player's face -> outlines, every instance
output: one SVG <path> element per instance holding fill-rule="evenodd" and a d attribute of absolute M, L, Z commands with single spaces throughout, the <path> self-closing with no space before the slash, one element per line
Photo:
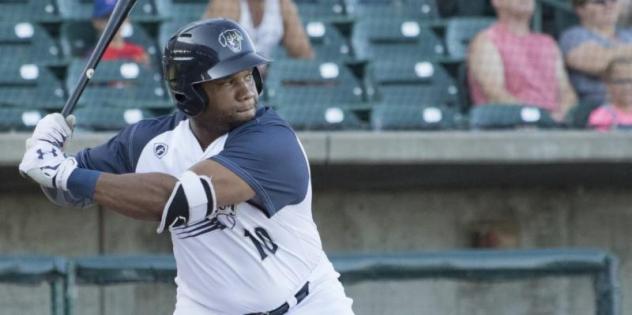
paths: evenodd
<path fill-rule="evenodd" d="M 229 126 L 231 129 L 254 118 L 255 116 L 258 99 L 258 95 L 253 75 L 252 69 L 248 69 L 237 73 L 228 77 L 203 83 L 203 88 L 209 101 L 207 105 L 206 110 L 199 115 L 201 119 L 216 124 Z"/>

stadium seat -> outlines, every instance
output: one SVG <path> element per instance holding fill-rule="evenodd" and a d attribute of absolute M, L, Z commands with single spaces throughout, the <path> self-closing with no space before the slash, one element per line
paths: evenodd
<path fill-rule="evenodd" d="M 439 13 L 435 0 L 350 0 L 347 8 L 348 14 L 362 19 L 373 18 L 405 17 L 420 20 L 434 20 L 439 18 Z"/>
<path fill-rule="evenodd" d="M 456 10 L 455 15 L 460 16 L 470 16 L 474 17 L 489 16 L 494 16 L 494 11 L 489 0 L 456 0 Z"/>
<path fill-rule="evenodd" d="M 381 104 L 374 106 L 371 113 L 371 129 L 376 130 L 435 130 L 452 129 L 455 125 L 455 113 L 447 107 L 443 106 L 425 106 L 403 105 Z"/>
<path fill-rule="evenodd" d="M 350 43 L 342 33 L 340 29 L 330 22 L 319 20 L 312 20 L 310 21 L 304 21 L 306 33 L 310 40 L 316 59 L 323 60 L 343 61 L 347 60 L 351 60 L 351 52 Z M 280 44 L 271 57 L 274 60 L 278 60 L 288 58 L 287 53 L 283 46 Z"/>
<path fill-rule="evenodd" d="M 515 104 L 484 104 L 471 109 L 469 117 L 470 124 L 470 128 L 478 130 L 493 129 L 502 129 L 531 128 L 554 128 L 559 126 L 552 118 L 547 111 L 537 107 Z"/>
<path fill-rule="evenodd" d="M 430 61 L 426 61 L 422 59 L 415 59 L 411 58 L 407 59 L 378 59 L 373 61 L 369 67 L 369 74 L 375 85 L 385 85 L 418 84 L 437 86 L 441 87 L 451 95 L 458 95 L 459 91 L 456 83 L 454 80 L 441 65 Z"/>
<path fill-rule="evenodd" d="M 377 92 L 378 99 L 385 105 L 402 106 L 445 106 L 455 108 L 459 101 L 458 96 L 450 93 L 440 85 L 414 84 L 409 85 L 386 85 L 380 86 Z"/>
<path fill-rule="evenodd" d="M 302 21 L 313 20 L 317 20 L 330 22 L 333 21 L 339 21 L 347 19 L 346 14 L 346 9 L 343 0 L 311 0 L 307 1 L 295 1 Z"/>
<path fill-rule="evenodd" d="M 150 111 L 138 109 L 131 109 L 96 106 L 89 105 L 82 108 L 78 108 L 74 113 L 77 118 L 77 128 L 84 130 L 97 131 L 108 131 L 119 130 L 129 125 L 137 122 L 143 119 L 153 117 L 153 115 Z"/>
<path fill-rule="evenodd" d="M 20 64 L 24 63 L 53 64 L 58 63 L 62 57 L 62 51 L 53 39 L 43 27 L 38 24 L 29 22 L 10 22 L 2 21 L 0 24 L 0 56 L 3 56 L 0 64 L 5 63 Z M 11 59 L 6 57 L 11 55 Z"/>
<path fill-rule="evenodd" d="M 289 106 L 281 107 L 277 109 L 278 114 L 289 122 L 294 129 L 299 130 L 356 130 L 362 128 L 362 122 L 350 109 L 343 107 L 326 105 L 308 106 L 303 106 L 299 104 L 296 106 Z"/>
<path fill-rule="evenodd" d="M 96 70 L 94 76 L 79 100 L 79 105 L 88 104 L 92 106 L 104 106 L 134 108 L 171 108 L 170 102 L 160 74 L 153 68 L 127 61 L 101 61 Z M 72 90 L 78 81 L 85 65 L 85 60 L 78 59 L 72 61 L 69 67 L 66 83 L 68 90 Z"/>
<path fill-rule="evenodd" d="M 44 112 L 36 109 L 13 108 L 5 107 L 0 107 L 0 131 L 4 132 L 7 131 L 25 131 L 32 130 L 35 126 L 38 121 L 44 116 Z"/>
<path fill-rule="evenodd" d="M 571 108 L 571 110 L 567 114 L 566 119 L 570 127 L 574 128 L 583 129 L 588 127 L 588 121 L 591 113 L 600 106 L 603 104 L 596 102 L 588 102 L 584 101 Z"/>
<path fill-rule="evenodd" d="M 204 13 L 209 2 L 208 0 L 161 0 L 166 3 L 165 7 L 168 8 L 169 21 L 176 21 L 182 25 L 201 19 Z"/>
<path fill-rule="evenodd" d="M 269 66 L 266 81 L 266 93 L 271 104 L 275 106 L 290 105 L 307 105 L 311 104 L 322 105 L 345 104 L 362 104 L 364 100 L 363 89 L 348 67 L 341 63 L 331 62 L 315 62 L 311 60 L 299 60 L 287 59 L 276 61 Z"/>
<path fill-rule="evenodd" d="M 0 0 L 0 21 L 17 23 L 22 22 L 58 22 L 60 18 L 59 15 L 59 11 L 55 0 Z"/>
<path fill-rule="evenodd" d="M 58 109 L 63 106 L 65 99 L 65 94 L 62 83 L 45 67 L 34 64 L 4 63 L 0 65 L 0 71 L 3 75 L 0 78 L 0 105 L 13 107 L 47 109 Z"/>
<path fill-rule="evenodd" d="M 98 38 L 98 34 L 89 21 L 69 21 L 63 23 L 61 27 L 60 43 L 65 56 L 72 58 L 80 58 L 88 56 L 96 44 Z M 157 45 L 154 40 L 140 24 L 136 23 L 130 23 L 128 27 L 124 27 L 122 30 L 123 35 L 127 41 L 143 46 L 146 50 L 155 65 L 160 65 L 160 54 Z"/>
<path fill-rule="evenodd" d="M 357 59 L 376 59 L 408 57 L 415 56 L 427 59 L 435 59 L 444 56 L 445 50 L 442 42 L 431 29 L 423 26 L 417 21 L 405 18 L 373 18 L 359 21 L 355 24 L 352 36 L 353 52 Z"/>
<path fill-rule="evenodd" d="M 138 0 L 130 12 L 130 16 L 133 21 L 140 22 L 158 22 L 166 18 L 167 11 L 165 4 L 162 3 L 162 0 Z M 58 0 L 59 11 L 64 20 L 81 20 L 86 21 L 91 19 L 94 0 Z"/>
<path fill-rule="evenodd" d="M 467 55 L 468 47 L 472 38 L 482 30 L 490 26 L 496 19 L 491 18 L 462 17 L 464 18 L 453 18 L 448 21 L 446 29 L 445 40 L 449 56 L 458 59 L 464 59 Z"/>

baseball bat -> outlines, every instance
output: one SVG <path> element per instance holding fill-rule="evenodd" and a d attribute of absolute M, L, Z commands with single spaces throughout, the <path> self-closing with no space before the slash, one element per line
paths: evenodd
<path fill-rule="evenodd" d="M 95 48 L 92 52 L 82 72 L 80 79 L 76 84 L 70 96 L 66 102 L 61 112 L 61 114 L 65 117 L 72 113 L 78 100 L 85 89 L 86 86 L 93 76 L 96 68 L 103 55 L 105 50 L 128 15 L 136 1 L 137 0 L 118 0 L 104 30 L 100 36 Z"/>

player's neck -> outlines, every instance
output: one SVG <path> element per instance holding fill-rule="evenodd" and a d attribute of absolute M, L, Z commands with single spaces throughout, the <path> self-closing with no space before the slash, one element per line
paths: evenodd
<path fill-rule="evenodd" d="M 212 126 L 214 127 L 203 126 L 195 121 L 194 119 L 190 119 L 189 126 L 198 143 L 203 151 L 214 141 L 221 136 L 228 132 L 228 127 L 224 128 L 219 127 Z"/>

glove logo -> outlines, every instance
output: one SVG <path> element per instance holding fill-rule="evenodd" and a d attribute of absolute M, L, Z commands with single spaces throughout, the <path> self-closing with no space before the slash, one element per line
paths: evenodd
<path fill-rule="evenodd" d="M 229 48 L 232 52 L 237 53 L 241 51 L 242 47 L 241 43 L 243 39 L 243 37 L 240 31 L 236 29 L 229 29 L 231 30 L 226 30 L 220 33 L 218 40 L 221 46 L 225 48 Z"/>
<path fill-rule="evenodd" d="M 45 155 L 50 154 L 54 157 L 57 157 L 58 155 L 56 149 L 55 150 L 54 148 L 49 151 L 43 151 L 40 149 L 37 150 L 38 158 L 39 160 L 43 160 Z"/>
<path fill-rule="evenodd" d="M 168 148 L 167 144 L 163 143 L 157 143 L 155 144 L 154 145 L 154 153 L 159 159 L 165 156 L 168 150 Z"/>

